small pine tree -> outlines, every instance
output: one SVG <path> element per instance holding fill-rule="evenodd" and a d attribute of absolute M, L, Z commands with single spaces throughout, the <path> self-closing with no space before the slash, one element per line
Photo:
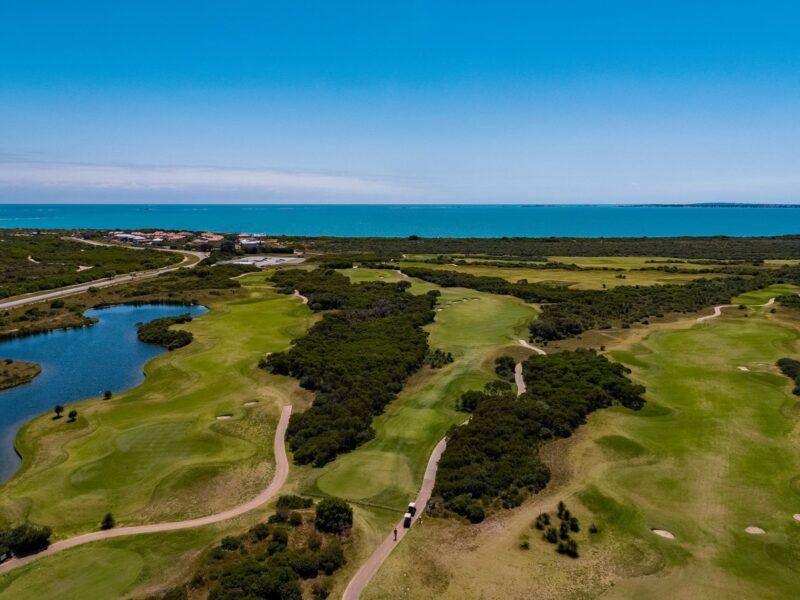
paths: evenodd
<path fill-rule="evenodd" d="M 63 405 L 56 405 L 54 408 L 55 417 L 56 419 L 61 418 L 62 414 L 63 413 L 65 409 Z"/>
<path fill-rule="evenodd" d="M 579 522 L 577 518 L 576 517 L 572 517 L 569 522 L 569 526 L 571 531 L 574 532 L 579 532 L 580 530 Z"/>
<path fill-rule="evenodd" d="M 563 540 L 567 540 L 569 537 L 569 526 L 568 526 L 566 521 L 562 521 L 559 528 L 559 537 Z"/>
<path fill-rule="evenodd" d="M 68 413 L 68 420 L 69 422 L 73 422 L 77 419 L 78 414 L 77 410 L 73 409 Z"/>
<path fill-rule="evenodd" d="M 543 537 L 548 543 L 554 544 L 557 542 L 558 534 L 555 528 L 549 527 L 546 531 Z"/>
<path fill-rule="evenodd" d="M 107 530 L 112 529 L 115 525 L 115 521 L 111 513 L 107 513 L 104 517 L 102 521 L 100 526 L 101 530 Z"/>
<path fill-rule="evenodd" d="M 559 518 L 563 518 L 564 510 L 565 512 L 566 507 L 563 501 L 559 501 L 557 508 L 557 513 Z"/>
<path fill-rule="evenodd" d="M 598 527 L 593 523 L 592 523 L 589 528 L 589 533 L 594 534 L 598 533 L 599 531 Z"/>

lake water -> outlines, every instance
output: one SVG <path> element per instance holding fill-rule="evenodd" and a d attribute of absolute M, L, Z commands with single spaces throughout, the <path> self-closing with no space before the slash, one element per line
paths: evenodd
<path fill-rule="evenodd" d="M 792 234 L 800 233 L 800 208 L 774 207 L 673 207 L 569 205 L 546 206 L 506 205 L 0 205 L 0 228 L 72 229 L 77 228 L 115 229 L 162 228 L 296 235 L 369 236 L 407 236 L 413 234 L 430 237 L 575 236 L 580 237 L 716 235 L 747 236 Z"/>
<path fill-rule="evenodd" d="M 195 316 L 205 313 L 206 309 L 200 306 L 145 305 L 141 306 L 120 306 L 87 311 L 86 315 L 98 318 L 99 322 L 88 328 L 55 331 L 47 334 L 0 342 L 0 359 L 9 358 L 34 362 L 42 365 L 42 372 L 32 383 L 0 392 L 0 481 L 5 481 L 17 470 L 21 462 L 14 449 L 14 438 L 19 428 L 30 419 L 60 404 L 70 410 L 70 405 L 79 400 L 99 396 L 106 390 L 118 392 L 134 387 L 144 381 L 143 366 L 151 359 L 165 352 L 161 347 L 139 342 L 136 335 L 136 324 L 163 317 L 189 313 Z"/>

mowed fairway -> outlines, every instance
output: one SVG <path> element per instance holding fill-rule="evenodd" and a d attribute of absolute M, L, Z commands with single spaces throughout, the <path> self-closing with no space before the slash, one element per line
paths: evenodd
<path fill-rule="evenodd" d="M 682 284 L 703 277 L 710 278 L 721 276 L 713 274 L 666 273 L 655 271 L 629 271 L 621 272 L 606 270 L 586 270 L 582 271 L 562 269 L 540 269 L 520 267 L 501 268 L 485 265 L 458 265 L 411 262 L 403 262 L 402 266 L 458 271 L 478 276 L 499 277 L 512 282 L 524 279 L 531 283 L 546 282 L 552 285 L 560 285 L 576 289 L 600 289 L 626 285 Z"/>
<path fill-rule="evenodd" d="M 277 294 L 265 282 L 262 274 L 242 279 L 244 287 L 239 299 L 213 305 L 209 313 L 187 325 L 196 338 L 188 347 L 161 356 L 146 366 L 147 379 L 142 385 L 111 400 L 92 400 L 76 404 L 80 417 L 73 428 L 44 415 L 28 424 L 17 437 L 25 462 L 20 472 L 0 489 L 0 513 L 7 522 L 25 521 L 52 526 L 56 539 L 96 529 L 105 512 L 113 512 L 118 525 L 177 520 L 210 514 L 233 506 L 253 496 L 268 483 L 272 468 L 272 437 L 280 405 L 292 401 L 298 388 L 293 380 L 274 377 L 257 368 L 258 359 L 266 352 L 282 350 L 314 321 L 314 316 L 295 298 Z"/>
<path fill-rule="evenodd" d="M 617 408 L 596 412 L 572 439 L 557 441 L 544 449 L 555 477 L 546 490 L 519 509 L 505 512 L 476 527 L 449 520 L 430 520 L 410 532 L 363 595 L 364 600 L 396 598 L 553 598 L 576 597 L 636 598 L 795 598 L 800 584 L 800 525 L 792 516 L 800 511 L 800 444 L 798 440 L 800 409 L 788 379 L 777 373 L 773 363 L 782 356 L 798 356 L 798 329 L 788 311 L 759 308 L 739 312 L 685 329 L 659 330 L 629 350 L 611 354 L 634 369 L 634 378 L 647 386 L 648 406 L 639 413 Z M 581 557 L 575 561 L 556 554 L 531 525 L 539 511 L 551 510 L 563 498 L 584 526 L 579 538 Z M 652 527 L 674 533 L 675 540 L 662 539 L 651 532 Z M 763 536 L 744 532 L 749 525 L 765 529 Z M 586 534 L 587 523 L 598 524 L 600 534 Z M 530 550 L 520 549 L 520 540 L 530 538 Z"/>

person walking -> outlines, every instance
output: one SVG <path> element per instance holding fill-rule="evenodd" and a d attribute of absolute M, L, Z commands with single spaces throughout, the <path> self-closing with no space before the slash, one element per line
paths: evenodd
<path fill-rule="evenodd" d="M 397 528 L 394 528 L 394 540 L 396 543 L 397 539 Z"/>

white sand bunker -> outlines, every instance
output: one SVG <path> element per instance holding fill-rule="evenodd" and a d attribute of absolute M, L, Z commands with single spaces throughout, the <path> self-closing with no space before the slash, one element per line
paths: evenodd
<path fill-rule="evenodd" d="M 252 406 L 258 404 L 258 401 L 249 401 L 244 403 L 244 406 Z"/>
<path fill-rule="evenodd" d="M 800 521 L 800 513 L 797 513 L 793 515 L 794 520 L 799 521 Z"/>
<path fill-rule="evenodd" d="M 216 416 L 216 419 L 219 420 L 224 420 L 231 419 L 232 417 L 232 415 L 228 414 L 223 414 L 225 415 L 220 415 Z"/>
<path fill-rule="evenodd" d="M 738 369 L 743 372 L 749 372 L 750 370 L 748 367 L 744 366 L 738 366 Z"/>
<path fill-rule="evenodd" d="M 669 539 L 674 539 L 675 537 L 672 533 L 666 530 L 660 529 L 651 529 L 652 532 L 657 535 L 664 538 Z"/>
<path fill-rule="evenodd" d="M 748 526 L 745 530 L 747 533 L 757 535 L 765 534 L 765 530 L 759 527 L 753 526 Z"/>

